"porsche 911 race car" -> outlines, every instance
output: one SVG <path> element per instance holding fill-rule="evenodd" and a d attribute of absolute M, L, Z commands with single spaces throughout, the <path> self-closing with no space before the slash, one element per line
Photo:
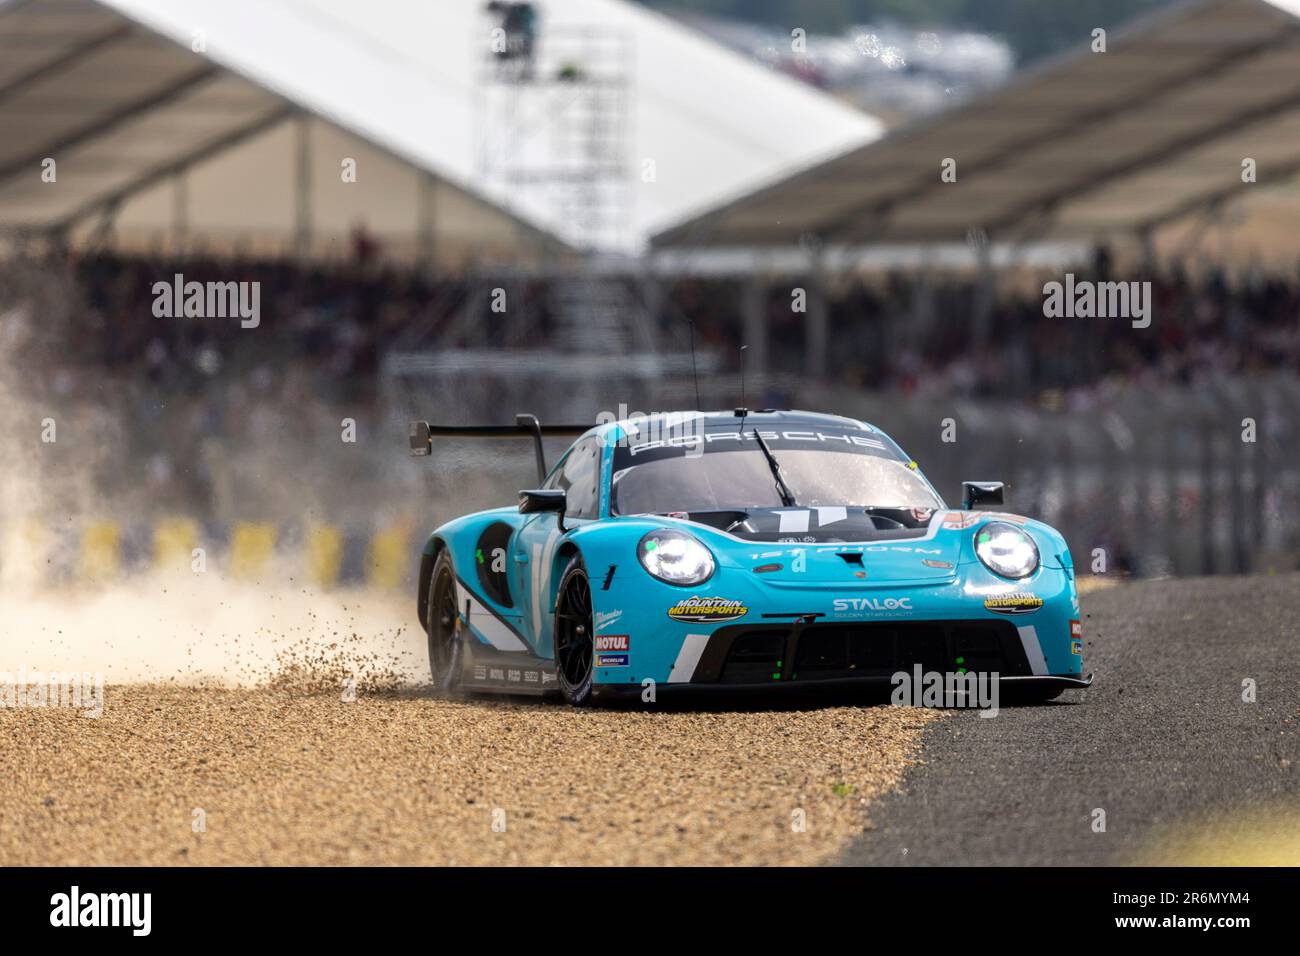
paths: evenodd
<path fill-rule="evenodd" d="M 819 413 L 737 409 L 732 412 L 663 413 L 585 427 L 541 426 L 532 415 L 519 415 L 514 426 L 463 427 L 410 423 L 411 453 L 428 456 L 437 436 L 533 439 L 540 487 L 519 492 L 518 505 L 458 517 L 433 531 L 424 546 L 418 582 L 418 615 L 426 634 L 433 681 L 437 688 L 560 694 L 574 705 L 647 688 L 819 686 L 844 682 L 889 683 L 898 673 L 989 674 L 1012 696 L 1046 699 L 1092 682 L 1083 676 L 1081 618 L 1070 553 L 1062 535 L 1043 523 L 1013 514 L 974 509 L 1003 503 L 1000 482 L 965 482 L 962 509 L 949 509 L 918 467 L 885 433 L 862 421 Z M 542 439 L 547 435 L 577 438 L 553 468 L 545 466 Z"/>

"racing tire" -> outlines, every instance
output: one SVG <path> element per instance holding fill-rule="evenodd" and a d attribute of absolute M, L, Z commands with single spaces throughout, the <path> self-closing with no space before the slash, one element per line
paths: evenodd
<path fill-rule="evenodd" d="M 438 556 L 431 574 L 426 625 L 426 632 L 432 684 L 436 693 L 448 694 L 454 691 L 460 683 L 463 644 L 459 607 L 459 593 L 453 564 L 448 550 L 444 549 Z"/>
<path fill-rule="evenodd" d="M 591 587 L 581 555 L 575 554 L 567 564 L 561 577 L 555 605 L 554 652 L 558 686 L 565 700 L 572 706 L 587 706 L 592 702 L 594 682 L 594 635 Z"/>

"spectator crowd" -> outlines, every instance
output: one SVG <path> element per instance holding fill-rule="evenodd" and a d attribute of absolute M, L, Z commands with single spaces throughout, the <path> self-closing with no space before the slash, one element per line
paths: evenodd
<path fill-rule="evenodd" d="M 232 448 L 273 447 L 290 456 L 294 432 L 337 430 L 341 415 L 381 417 L 381 361 L 385 351 L 505 346 L 525 348 L 555 345 L 554 280 L 440 275 L 368 261 L 339 265 L 193 257 L 179 260 L 101 253 L 39 259 L 16 257 L 0 261 L 0 346 L 3 393 L 59 406 L 99 436 L 115 436 L 121 447 L 104 451 L 100 488 L 115 484 L 161 506 L 220 505 L 251 477 L 232 474 Z M 1152 323 L 1140 330 L 1121 319 L 1047 318 L 1043 308 L 1042 282 L 1059 276 L 1003 274 L 980 323 L 975 318 L 982 291 L 973 276 L 895 273 L 842 278 L 827 289 L 828 376 L 847 386 L 917 397 L 963 396 L 1038 401 L 1045 395 L 1077 396 L 1129 384 L 1196 384 L 1204 376 L 1300 371 L 1300 274 L 1228 276 L 1225 272 L 1169 268 L 1142 280 L 1151 281 Z M 681 348 L 692 325 L 697 346 L 719 354 L 723 368 L 736 365 L 743 340 L 741 279 L 687 277 L 666 279 L 656 310 L 638 319 L 657 324 L 664 347 Z M 176 274 L 191 282 L 259 282 L 260 319 L 255 329 L 243 328 L 238 318 L 159 318 L 154 311 L 155 283 L 172 283 Z M 804 367 L 805 314 L 791 308 L 797 278 L 765 281 L 770 370 L 795 382 Z M 508 288 L 509 310 L 494 308 L 493 288 Z M 247 469 L 264 469 L 274 457 L 256 456 Z M 1083 278 L 1107 278 L 1105 262 Z"/>

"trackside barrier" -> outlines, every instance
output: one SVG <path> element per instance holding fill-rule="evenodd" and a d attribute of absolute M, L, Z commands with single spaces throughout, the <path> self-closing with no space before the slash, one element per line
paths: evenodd
<path fill-rule="evenodd" d="M 114 522 L 100 521 L 88 525 L 82 533 L 80 541 L 79 574 L 83 580 L 98 581 L 110 580 L 118 576 L 121 570 L 121 529 Z"/>
<path fill-rule="evenodd" d="M 51 586 L 70 581 L 102 585 L 144 572 L 199 573 L 208 569 L 251 584 L 306 584 L 322 590 L 365 585 L 385 589 L 413 587 L 419 558 L 417 540 L 405 523 L 367 531 L 354 531 L 323 523 L 310 523 L 303 527 L 241 521 L 227 527 L 206 527 L 188 517 L 167 517 L 145 526 L 126 526 L 111 520 L 87 520 L 72 524 L 55 524 L 28 517 L 0 525 L 0 590 Z"/>
<path fill-rule="evenodd" d="M 344 546 L 344 536 L 338 528 L 329 525 L 315 524 L 308 529 L 306 540 L 306 571 L 309 581 L 315 586 L 322 588 L 334 587 L 339 583 L 343 560 Z"/>
<path fill-rule="evenodd" d="M 370 539 L 369 580 L 372 585 L 385 588 L 394 588 L 401 585 L 410 557 L 407 534 L 399 529 L 393 528 L 378 532 Z"/>
<path fill-rule="evenodd" d="M 249 581 L 259 580 L 265 575 L 275 551 L 276 529 L 273 525 L 263 523 L 237 522 L 233 529 L 230 546 L 230 573 L 236 579 Z"/>
<path fill-rule="evenodd" d="M 195 555 L 195 549 L 199 547 L 200 529 L 197 522 L 186 518 L 167 518 L 158 522 L 153 529 L 153 568 L 166 571 L 192 570 Z"/>

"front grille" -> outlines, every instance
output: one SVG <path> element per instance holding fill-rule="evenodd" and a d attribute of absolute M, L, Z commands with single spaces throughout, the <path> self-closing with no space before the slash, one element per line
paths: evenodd
<path fill-rule="evenodd" d="M 784 665 L 784 655 L 789 633 L 782 629 L 746 633 L 738 636 L 728 655 L 724 676 L 725 681 L 731 683 L 757 683 L 781 678 L 780 673 Z"/>
<path fill-rule="evenodd" d="M 1027 675 L 1031 672 L 1014 624 L 1004 621 L 960 621 L 952 622 L 879 622 L 823 623 L 799 627 L 780 625 L 729 628 L 713 635 L 719 646 L 710 657 L 719 673 L 710 676 L 707 665 L 696 679 L 741 684 L 891 676 L 900 670 L 911 671 L 918 663 L 923 670 L 944 673 L 960 671 L 993 672 L 1009 676 Z"/>

